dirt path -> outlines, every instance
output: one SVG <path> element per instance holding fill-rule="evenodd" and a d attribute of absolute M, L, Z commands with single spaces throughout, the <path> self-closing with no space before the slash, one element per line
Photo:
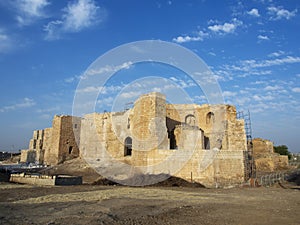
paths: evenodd
<path fill-rule="evenodd" d="M 230 224 L 300 224 L 300 196 L 299 190 L 276 188 L 265 188 L 215 189 L 193 188 L 163 188 L 159 187 L 143 188 L 137 188 L 114 186 L 96 186 L 88 185 L 65 187 L 34 187 L 25 185 L 9 184 L 0 184 L 0 224 L 125 224 Z"/>

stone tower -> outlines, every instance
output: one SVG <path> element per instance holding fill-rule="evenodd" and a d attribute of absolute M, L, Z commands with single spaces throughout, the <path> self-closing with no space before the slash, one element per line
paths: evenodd
<path fill-rule="evenodd" d="M 133 139 L 132 144 L 133 150 L 137 150 L 146 151 L 157 149 L 168 149 L 168 142 L 166 122 L 166 96 L 160 93 L 153 92 L 148 94 L 143 95 L 135 102 L 132 115 L 130 119 L 132 137 Z"/>

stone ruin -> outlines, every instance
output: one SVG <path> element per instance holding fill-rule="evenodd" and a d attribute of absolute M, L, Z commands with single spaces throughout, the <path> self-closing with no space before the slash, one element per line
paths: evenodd
<path fill-rule="evenodd" d="M 139 168 L 146 168 L 146 174 L 172 173 L 171 175 L 179 177 L 192 182 L 198 182 L 209 187 L 220 187 L 241 184 L 251 177 L 251 159 L 244 126 L 244 120 L 237 119 L 236 108 L 230 105 L 167 104 L 165 95 L 154 92 L 140 96 L 132 108 L 121 112 L 108 112 L 87 114 L 83 118 L 62 115 L 54 117 L 52 127 L 41 130 L 34 131 L 28 150 L 21 150 L 21 162 L 35 161 L 41 164 L 50 165 L 55 165 L 76 157 L 82 157 L 90 163 L 105 162 L 109 158 L 121 163 Z M 261 150 L 256 146 L 258 142 L 254 141 L 254 155 Z"/>
<path fill-rule="evenodd" d="M 274 149 L 273 144 L 271 141 L 262 139 L 260 138 L 256 138 L 252 140 L 253 146 L 253 155 L 255 159 L 255 166 L 257 171 L 262 172 L 271 172 L 278 171 L 283 169 L 287 169 L 288 165 L 288 156 L 284 155 L 279 155 L 278 153 L 274 153 Z"/>

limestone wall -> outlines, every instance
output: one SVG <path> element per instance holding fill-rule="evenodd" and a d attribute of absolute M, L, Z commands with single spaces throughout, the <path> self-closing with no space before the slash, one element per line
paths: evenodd
<path fill-rule="evenodd" d="M 55 165 L 64 161 L 68 159 L 74 158 L 79 156 L 79 149 L 76 140 L 76 138 L 79 143 L 80 137 L 81 119 L 77 117 L 67 116 L 60 116 L 56 115 L 53 119 L 51 128 L 46 128 L 44 131 L 43 147 L 44 151 L 44 163 L 47 165 Z"/>
<path fill-rule="evenodd" d="M 112 120 L 112 113 L 105 113 L 101 114 L 97 113 L 96 113 L 86 115 L 82 120 L 81 126 L 80 145 L 81 155 L 85 158 L 95 158 L 100 160 L 105 158 L 105 153 L 109 154 L 112 157 L 117 159 L 124 156 L 124 149 L 123 140 L 119 140 L 115 134 L 115 132 L 122 132 L 117 129 L 113 129 Z M 124 134 L 117 133 L 120 135 L 120 138 L 124 138 L 128 134 L 123 130 Z M 118 129 L 118 119 L 115 125 Z"/>
<path fill-rule="evenodd" d="M 157 149 L 164 149 L 168 148 L 168 142 L 166 122 L 166 100 L 165 96 L 159 93 L 152 93 L 143 95 L 134 103 L 134 107 L 132 110 L 132 114 L 130 118 L 130 122 L 131 126 L 130 129 L 132 134 L 133 142 L 133 149 L 146 150 Z"/>
<path fill-rule="evenodd" d="M 58 141 L 59 139 L 58 148 L 58 161 L 61 162 L 66 161 L 64 160 L 75 158 L 79 156 L 79 150 L 78 146 L 76 142 L 76 136 L 78 141 L 79 141 L 80 132 L 81 124 L 81 119 L 76 117 L 68 116 L 61 116 L 54 119 L 60 120 L 60 125 L 59 136 Z"/>
<path fill-rule="evenodd" d="M 288 156 L 285 156 L 276 154 L 272 154 L 267 157 L 263 157 L 255 159 L 256 170 L 260 172 L 271 172 L 283 170 L 287 169 L 289 164 L 288 163 Z"/>
<path fill-rule="evenodd" d="M 256 138 L 252 140 L 253 146 L 253 153 L 254 157 L 259 157 L 261 156 L 270 154 L 274 152 L 273 147 L 273 143 L 271 141 L 259 138 Z"/>
<path fill-rule="evenodd" d="M 207 186 L 224 186 L 236 183 L 241 183 L 244 179 L 244 157 L 243 153 L 246 149 L 246 138 L 243 120 L 237 120 L 235 107 L 226 105 L 211 106 L 207 105 L 167 105 L 165 96 L 159 93 L 150 93 L 140 97 L 134 104 L 133 108 L 123 112 L 97 113 L 88 114 L 81 118 L 69 116 L 55 116 L 51 127 L 34 133 L 30 147 L 34 147 L 39 158 L 43 158 L 45 164 L 52 165 L 60 163 L 68 159 L 76 157 L 80 154 L 86 159 L 90 159 L 94 162 L 106 162 L 109 157 L 115 160 L 139 167 L 147 167 L 149 173 L 166 173 L 176 170 L 175 175 L 187 180 L 197 181 Z M 220 150 L 204 150 L 208 145 L 210 149 L 218 148 Z M 80 152 L 76 145 L 80 144 Z M 156 165 L 163 165 L 163 167 L 156 167 Z M 182 169 L 177 171 L 177 167 Z M 187 154 L 190 158 L 186 159 Z"/>
<path fill-rule="evenodd" d="M 183 168 L 175 175 L 192 182 L 198 182 L 208 187 L 225 187 L 240 184 L 244 182 L 244 164 L 243 151 L 219 151 L 215 154 L 206 150 L 197 150 Z"/>
<path fill-rule="evenodd" d="M 53 128 L 52 127 L 50 128 L 45 128 L 44 131 L 44 140 L 43 144 L 44 154 L 44 164 L 49 165 L 54 164 L 55 155 L 53 151 L 52 150 L 52 132 Z"/>
<path fill-rule="evenodd" d="M 36 161 L 36 151 L 34 150 L 21 150 L 21 153 L 20 162 L 25 163 L 35 163 Z"/>
<path fill-rule="evenodd" d="M 255 161 L 256 170 L 259 172 L 272 172 L 280 170 L 287 169 L 289 165 L 288 160 L 288 156 L 285 156 L 274 153 L 273 144 L 271 141 L 259 138 L 255 138 L 252 142 L 253 142 L 253 153 Z"/>
<path fill-rule="evenodd" d="M 200 105 L 166 105 L 167 117 L 167 124 L 168 128 L 171 127 L 169 130 L 179 124 L 185 124 L 190 123 L 197 126 L 204 131 L 204 135 L 205 139 L 209 140 L 209 147 L 208 147 L 207 143 L 205 144 L 203 139 L 203 148 L 211 148 L 210 149 L 216 148 L 224 150 L 246 150 L 247 146 L 245 130 L 244 125 L 244 120 L 236 120 L 236 110 L 234 106 L 226 105 Z"/>

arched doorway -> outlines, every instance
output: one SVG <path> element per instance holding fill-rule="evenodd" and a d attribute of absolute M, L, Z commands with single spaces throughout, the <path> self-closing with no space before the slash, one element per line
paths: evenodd
<path fill-rule="evenodd" d="M 132 139 L 131 137 L 127 137 L 125 140 L 124 147 L 124 156 L 131 156 L 132 154 Z"/>

